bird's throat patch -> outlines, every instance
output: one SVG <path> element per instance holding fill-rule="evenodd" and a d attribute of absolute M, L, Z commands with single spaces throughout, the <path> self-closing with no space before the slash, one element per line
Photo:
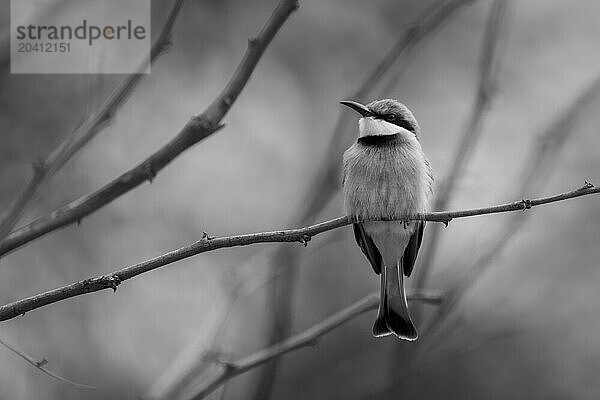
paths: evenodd
<path fill-rule="evenodd" d="M 379 145 L 388 144 L 396 142 L 400 140 L 400 133 L 388 135 L 368 136 L 358 137 L 358 143 L 366 145 L 376 146 Z"/>

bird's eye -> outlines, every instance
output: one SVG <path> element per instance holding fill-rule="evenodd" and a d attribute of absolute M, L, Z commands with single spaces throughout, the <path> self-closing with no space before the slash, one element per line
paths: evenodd
<path fill-rule="evenodd" d="M 396 116 L 393 114 L 388 114 L 385 118 L 387 121 L 392 122 L 396 120 Z"/>

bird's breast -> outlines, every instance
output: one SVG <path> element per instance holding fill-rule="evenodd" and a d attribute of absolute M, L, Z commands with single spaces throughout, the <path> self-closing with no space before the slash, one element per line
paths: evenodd
<path fill-rule="evenodd" d="M 419 143 L 415 140 L 374 146 L 357 143 L 350 147 L 344 154 L 344 201 L 347 213 L 354 216 L 365 219 L 384 218 L 401 218 L 408 215 L 426 212 L 428 208 L 429 194 L 431 190 L 431 176 L 428 165 Z"/>

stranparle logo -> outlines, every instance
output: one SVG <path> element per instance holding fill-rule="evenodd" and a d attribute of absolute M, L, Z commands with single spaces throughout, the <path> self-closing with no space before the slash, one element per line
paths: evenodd
<path fill-rule="evenodd" d="M 11 73 L 130 73 L 136 71 L 139 65 L 149 65 L 144 73 L 149 73 L 150 41 L 150 0 L 79 0 L 75 2 L 57 2 L 65 6 L 58 6 L 54 0 L 11 0 Z"/>

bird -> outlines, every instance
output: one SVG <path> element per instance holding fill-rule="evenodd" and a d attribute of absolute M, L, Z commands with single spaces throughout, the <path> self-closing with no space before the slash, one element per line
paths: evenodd
<path fill-rule="evenodd" d="M 376 274 L 380 275 L 380 297 L 377 317 L 373 327 L 373 336 L 383 337 L 393 334 L 402 340 L 415 341 L 419 336 L 409 314 L 404 281 L 411 275 L 423 237 L 425 220 L 403 221 L 402 218 L 428 212 L 430 200 L 433 196 L 433 176 L 430 164 L 422 149 L 420 142 L 420 127 L 412 112 L 402 103 L 393 99 L 384 99 L 371 102 L 366 105 L 353 101 L 339 102 L 360 114 L 358 140 L 344 152 L 342 181 L 344 206 L 348 215 L 353 218 L 353 229 L 356 242 L 370 263 Z"/>

